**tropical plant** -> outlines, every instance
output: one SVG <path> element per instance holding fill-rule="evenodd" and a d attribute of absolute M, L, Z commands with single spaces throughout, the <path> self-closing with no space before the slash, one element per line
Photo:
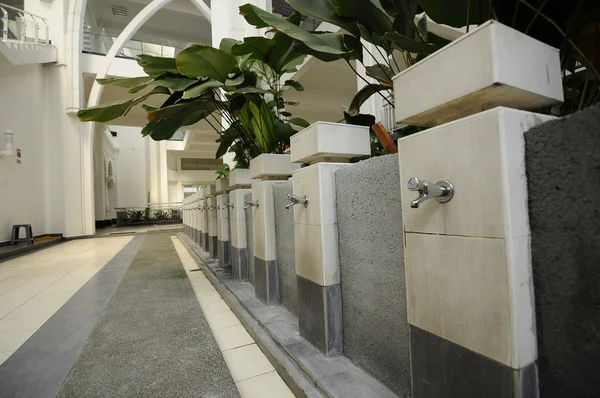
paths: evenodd
<path fill-rule="evenodd" d="M 359 115 L 360 106 L 375 93 L 394 106 L 387 98 L 392 96 L 392 76 L 404 67 L 410 66 L 451 42 L 427 30 L 427 17 L 438 23 L 460 28 L 481 24 L 490 19 L 495 19 L 550 45 L 560 48 L 566 102 L 557 113 L 565 114 L 600 101 L 600 54 L 599 41 L 600 0 L 581 0 L 570 2 L 559 0 L 288 0 L 289 4 L 297 11 L 309 17 L 328 22 L 341 28 L 342 33 L 301 31 L 281 18 L 249 4 L 240 7 L 240 12 L 250 24 L 260 28 L 268 27 L 294 38 L 301 50 L 325 62 L 344 59 L 357 75 L 362 78 L 353 66 L 351 60 L 363 64 L 367 75 L 376 80 L 375 85 L 363 78 L 366 85 L 355 96 L 348 110 L 347 121 Z M 362 58 L 365 53 L 379 61 L 372 65 L 365 65 Z M 362 42 L 374 44 L 375 51 L 370 51 Z"/>
<path fill-rule="evenodd" d="M 97 80 L 101 84 L 127 88 L 130 93 L 139 93 L 135 97 L 82 110 L 77 113 L 81 121 L 108 122 L 126 114 L 135 106 L 141 105 L 147 112 L 148 122 L 141 133 L 155 140 L 167 140 L 179 129 L 205 120 L 219 135 L 216 158 L 221 157 L 229 150 L 235 153 L 234 159 L 239 167 L 248 167 L 251 159 L 262 153 L 283 153 L 289 145 L 290 137 L 298 130 L 293 126 L 306 127 L 310 124 L 301 118 L 294 118 L 288 108 L 298 103 L 285 100 L 284 95 L 287 89 L 304 90 L 300 83 L 292 80 L 282 81 L 285 74 L 296 71 L 296 67 L 302 63 L 306 55 L 297 50 L 294 39 L 282 34 L 275 34 L 272 38 L 260 37 L 247 37 L 242 41 L 223 39 L 219 49 L 204 45 L 191 44 L 174 58 L 167 58 L 142 55 L 138 57 L 138 62 L 148 76 L 132 78 L 110 78 Z M 159 106 L 147 105 L 146 101 L 157 95 L 166 96 L 166 100 Z M 296 13 L 285 21 L 296 26 L 300 24 L 300 15 Z"/>
<path fill-rule="evenodd" d="M 393 102 L 387 98 L 392 97 L 392 77 L 406 65 L 410 65 L 450 42 L 439 36 L 427 32 L 426 16 L 415 22 L 415 16 L 419 8 L 419 0 L 288 0 L 289 4 L 298 12 L 309 17 L 328 22 L 341 28 L 342 33 L 322 32 L 309 32 L 296 28 L 282 18 L 267 12 L 251 4 L 246 4 L 240 7 L 240 12 L 249 23 L 259 28 L 270 27 L 280 33 L 288 35 L 297 41 L 297 46 L 306 53 L 326 62 L 345 60 L 349 66 L 366 84 L 355 96 L 351 102 L 346 115 L 347 122 L 359 114 L 360 106 L 374 94 L 378 94 L 393 107 Z M 353 65 L 352 60 L 364 66 L 367 75 L 378 83 L 371 83 L 360 74 Z M 365 53 L 379 61 L 371 65 L 365 65 L 364 60 Z M 363 42 L 374 44 L 374 50 L 370 50 Z"/>
<path fill-rule="evenodd" d="M 225 163 L 219 166 L 215 166 L 216 172 L 217 177 L 215 181 L 220 180 L 218 179 L 228 178 L 231 170 L 229 165 Z"/>

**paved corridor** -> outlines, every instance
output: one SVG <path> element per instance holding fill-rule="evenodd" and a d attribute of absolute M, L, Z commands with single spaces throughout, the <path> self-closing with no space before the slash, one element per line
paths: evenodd
<path fill-rule="evenodd" d="M 165 233 L 158 233 L 71 241 L 0 264 L 0 397 L 281 397 L 294 396 L 261 351 L 176 237 Z"/>

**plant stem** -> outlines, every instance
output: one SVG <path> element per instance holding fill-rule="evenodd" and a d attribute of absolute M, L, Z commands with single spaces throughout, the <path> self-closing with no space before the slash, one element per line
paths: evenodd
<path fill-rule="evenodd" d="M 582 110 L 585 97 L 586 94 L 589 81 L 590 74 L 588 70 L 584 86 L 583 91 L 582 91 L 578 108 L 578 112 Z"/>
<path fill-rule="evenodd" d="M 565 37 L 569 44 L 576 53 L 581 57 L 582 61 L 586 67 L 592 70 L 597 80 L 600 80 L 600 75 L 597 70 L 594 66 L 574 43 L 556 23 L 546 15 L 540 11 L 539 15 L 554 27 L 559 33 Z M 530 3 L 525 0 L 518 0 L 529 8 L 536 12 L 536 8 L 531 5 Z"/>
<path fill-rule="evenodd" d="M 368 85 L 372 87 L 373 87 L 373 84 L 366 80 L 363 76 L 359 74 L 356 70 L 347 59 L 346 61 L 355 74 Z M 375 91 L 393 108 L 394 108 L 394 104 L 389 101 L 388 98 L 383 95 L 380 91 Z"/>
<path fill-rule="evenodd" d="M 373 54 L 368 50 L 366 46 L 362 44 L 362 40 L 361 43 L 362 46 L 365 50 L 373 59 L 376 63 L 376 64 L 383 73 L 390 81 L 392 80 L 392 76 L 389 76 L 386 72 L 386 70 L 382 67 L 380 63 L 377 62 L 377 60 Z M 374 45 L 378 50 L 383 58 L 386 59 L 381 53 L 378 48 L 378 46 Z M 387 66 L 391 68 L 388 60 L 388 64 Z"/>
<path fill-rule="evenodd" d="M 525 30 L 524 33 L 527 34 L 530 29 L 537 18 L 539 14 L 542 10 L 546 4 L 548 0 L 544 0 L 544 1 L 540 6 L 535 12 L 535 13 Z M 519 4 L 519 2 L 516 3 Z"/>
<path fill-rule="evenodd" d="M 407 6 L 405 0 L 401 0 L 402 5 L 405 13 L 410 20 L 422 47 L 423 51 L 426 55 L 429 55 L 428 50 L 427 52 L 426 47 L 423 39 L 420 34 L 419 34 L 417 25 L 414 21 L 414 15 L 410 15 L 409 11 Z"/>
<path fill-rule="evenodd" d="M 518 13 L 519 4 L 521 4 L 517 1 L 515 1 L 515 6 L 513 16 L 512 23 L 511 27 L 515 27 L 517 15 Z M 535 17 L 534 18 L 535 20 Z"/>
<path fill-rule="evenodd" d="M 492 0 L 488 0 L 489 2 L 489 14 L 491 14 L 493 16 L 494 20 L 498 20 L 498 19 L 497 15 L 493 6 Z"/>
<path fill-rule="evenodd" d="M 467 5 L 467 12 L 466 29 L 466 33 L 469 33 L 470 18 L 471 4 L 471 0 L 468 0 Z"/>

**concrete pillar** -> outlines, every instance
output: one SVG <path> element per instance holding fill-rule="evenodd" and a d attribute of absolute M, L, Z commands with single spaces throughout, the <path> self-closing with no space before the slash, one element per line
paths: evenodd
<path fill-rule="evenodd" d="M 277 304 L 279 300 L 278 278 L 275 231 L 275 214 L 274 210 L 273 185 L 280 184 L 282 180 L 287 180 L 294 170 L 299 168 L 301 164 L 294 164 L 290 162 L 290 155 L 278 154 L 263 154 L 252 160 L 250 166 L 250 174 L 253 179 L 263 180 L 252 184 L 252 209 L 254 245 L 255 285 L 255 296 L 268 305 Z"/>
<path fill-rule="evenodd" d="M 310 163 L 310 166 L 294 171 L 293 176 L 293 194 L 300 203 L 293 206 L 294 216 L 295 251 L 298 299 L 299 334 L 327 356 L 334 356 L 342 353 L 342 310 L 335 185 L 334 176 L 336 170 L 347 165 L 347 163 L 332 163 L 331 160 L 346 162 L 351 158 L 370 154 L 369 130 L 367 127 L 318 122 L 292 137 L 291 161 L 302 163 Z"/>

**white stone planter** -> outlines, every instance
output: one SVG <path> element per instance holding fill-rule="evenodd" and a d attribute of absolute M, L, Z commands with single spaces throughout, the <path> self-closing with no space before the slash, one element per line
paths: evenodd
<path fill-rule="evenodd" d="M 231 189 L 246 187 L 250 186 L 253 183 L 257 180 L 253 180 L 250 176 L 250 169 L 236 168 L 230 172 L 229 179 L 229 185 Z"/>
<path fill-rule="evenodd" d="M 317 122 L 291 137 L 291 161 L 298 163 L 312 163 L 321 161 L 334 162 L 344 162 L 360 156 L 370 155 L 370 140 L 368 127 L 326 122 Z"/>
<path fill-rule="evenodd" d="M 213 196 L 215 196 L 216 192 L 216 186 L 215 184 L 211 184 L 203 187 L 203 195 L 201 195 L 205 198 Z"/>
<path fill-rule="evenodd" d="M 301 165 L 297 163 L 291 163 L 291 156 L 288 154 L 263 154 L 251 160 L 250 165 L 250 177 L 254 179 L 286 179 L 291 176 L 293 171 L 299 169 Z"/>
<path fill-rule="evenodd" d="M 215 189 L 216 193 L 224 193 L 229 191 L 230 190 L 229 179 L 227 178 L 221 178 L 216 181 L 215 185 Z"/>
<path fill-rule="evenodd" d="M 558 50 L 497 22 L 491 20 L 394 77 L 395 117 L 396 121 L 409 124 L 427 126 L 437 125 L 499 106 L 525 110 L 534 109 L 562 102 L 563 96 L 559 54 Z"/>

